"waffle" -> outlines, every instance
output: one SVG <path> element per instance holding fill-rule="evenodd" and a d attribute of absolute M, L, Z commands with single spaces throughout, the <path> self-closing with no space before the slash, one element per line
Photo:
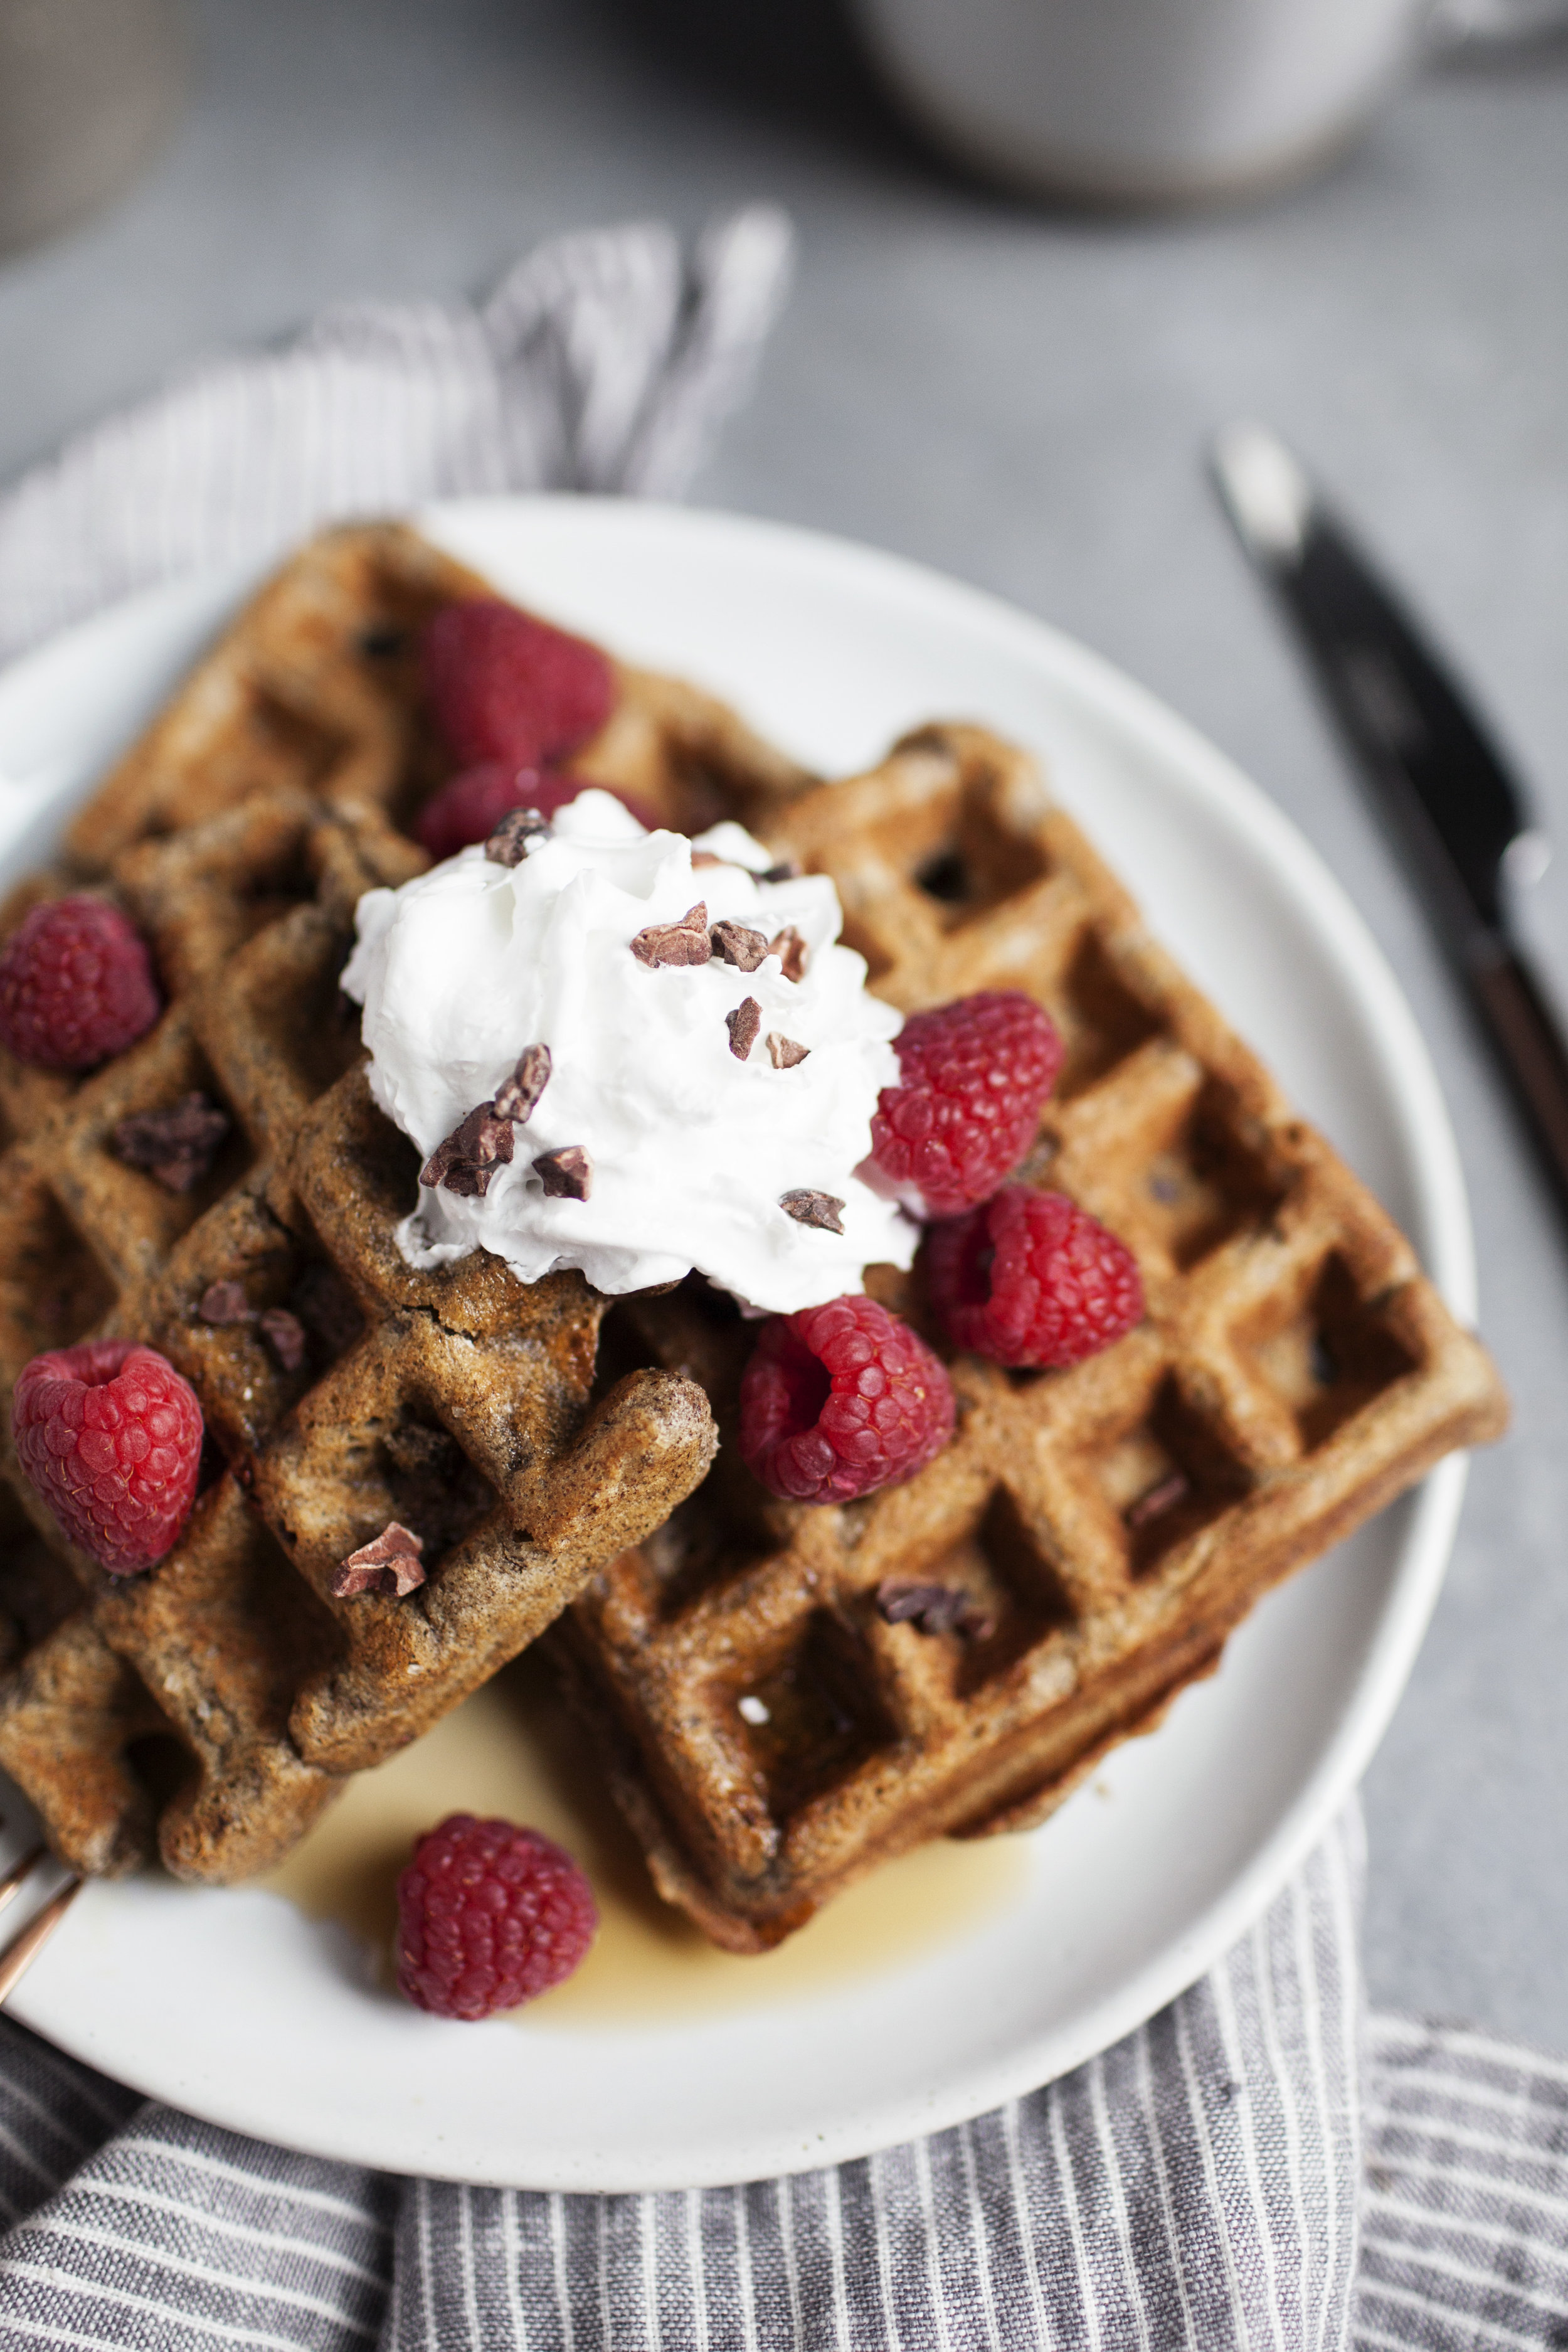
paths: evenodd
<path fill-rule="evenodd" d="M 702 1391 L 656 1367 L 592 1395 L 602 1301 L 574 1274 L 525 1286 L 485 1255 L 424 1276 L 406 1267 L 390 1236 L 416 1193 L 416 1158 L 370 1101 L 352 1014 L 337 987 L 360 893 L 422 870 L 425 856 L 399 829 L 448 766 L 426 734 L 415 682 L 414 632 L 437 604 L 486 585 L 396 525 L 329 533 L 264 588 L 70 826 L 57 866 L 12 894 L 0 935 L 42 898 L 89 884 L 123 902 L 152 940 L 171 1005 L 150 1036 L 86 1080 L 25 1067 L 0 1054 L 0 1414 L 31 1356 L 89 1336 L 136 1336 L 161 1349 L 197 1390 L 209 1440 L 203 1490 L 181 1542 L 151 1575 L 116 1581 L 68 1547 L 0 1442 L 0 1761 L 36 1803 L 60 1858 L 93 1874 L 131 1870 L 155 1852 L 183 1878 L 243 1879 L 279 1859 L 350 1773 L 405 1745 L 534 1637 L 602 1560 L 659 1525 L 711 1460 L 715 1433 Z M 716 702 L 676 682 L 622 667 L 614 715 L 581 756 L 580 772 L 634 789 L 684 826 L 781 805 L 809 782 Z M 110 1148 L 118 1123 L 195 1093 L 228 1112 L 229 1139 L 192 1191 L 172 1192 Z M 413 1596 L 332 1596 L 341 1561 L 395 1517 L 423 1537 L 428 1582 Z M 290 1365 L 256 1319 L 272 1308 L 292 1317 L 307 1352 Z M 239 1285 L 245 1319 L 214 1323 L 200 1309 L 214 1285 Z"/>
<path fill-rule="evenodd" d="M 340 1775 L 401 1747 L 526 1643 L 629 1529 L 644 1534 L 701 1473 L 713 1442 L 702 1396 L 682 1381 L 643 1374 L 587 1413 L 601 1304 L 575 1276 L 524 1286 L 488 1257 L 415 1277 L 391 1247 L 390 1228 L 414 1191 L 413 1156 L 368 1101 L 352 1022 L 337 1013 L 337 978 L 350 936 L 317 892 L 214 966 L 200 962 L 191 900 L 166 961 L 192 957 L 192 983 L 145 1041 L 67 1095 L 0 1164 L 0 1386 L 42 1347 L 98 1334 L 144 1337 L 196 1388 L 215 1472 L 173 1552 L 150 1576 L 117 1581 L 68 1549 L 6 1448 L 0 1463 L 13 1501 L 86 1604 L 63 1614 L 56 1573 L 48 1623 L 0 1692 L 0 1759 L 39 1807 L 63 1859 L 101 1872 L 143 1859 L 152 1813 L 138 1745 L 162 1739 L 152 1775 L 174 1779 L 157 1825 L 163 1861 L 185 1877 L 239 1878 L 270 1864 L 329 1800 Z M 181 1100 L 194 1089 L 230 1110 L 235 1129 L 210 1172 L 190 1193 L 172 1192 L 110 1149 L 119 1120 Z M 333 1570 L 393 1517 L 425 1538 L 430 1580 L 415 1600 L 331 1597 Z M 325 834 L 340 882 L 352 845 L 341 824 L 271 794 L 166 847 L 183 870 L 226 841 L 298 827 L 306 844 Z M 216 1283 L 238 1284 L 251 1316 L 278 1307 L 296 1316 L 308 1352 L 290 1369 L 255 1321 L 204 1321 L 200 1304 Z M 136 852 L 146 905 L 162 885 Z M 76 1768 L 84 1749 L 100 1760 L 90 1786 Z M 226 911 L 204 927 L 211 943 L 228 936 Z"/>
<path fill-rule="evenodd" d="M 417 639 L 421 625 L 445 602 L 495 593 L 485 581 L 399 524 L 363 524 L 329 531 L 308 546 L 262 589 L 68 826 L 62 849 L 66 872 L 80 880 L 103 878 L 131 846 L 201 825 L 278 786 L 302 790 L 331 810 L 360 821 L 374 811 L 390 827 L 405 824 L 453 765 L 425 719 L 418 684 Z M 634 792 L 673 824 L 694 832 L 726 815 L 758 823 L 811 782 L 800 770 L 751 732 L 727 707 L 684 682 L 613 662 L 618 695 L 607 725 L 566 764 L 573 772 Z"/>
<path fill-rule="evenodd" d="M 1039 1822 L 1118 1739 L 1152 1727 L 1180 1687 L 1214 1668 L 1227 1634 L 1263 1592 L 1385 1505 L 1452 1447 L 1499 1434 L 1507 1407 L 1490 1359 L 1451 1318 L 1390 1220 L 1145 929 L 1136 908 L 1020 754 L 975 728 L 930 728 L 906 739 L 877 771 L 796 801 L 772 831 L 772 845 L 831 876 L 874 987 L 907 1012 L 984 987 L 1025 988 L 1060 1024 L 1067 1059 L 1023 1173 L 1071 1194 L 1134 1248 L 1146 1289 L 1147 1319 L 1112 1349 L 1063 1372 L 1011 1372 L 967 1356 L 952 1361 L 958 1433 L 919 1478 L 837 1510 L 773 1501 L 748 1478 L 736 1451 L 737 1388 L 749 1338 L 735 1310 L 700 1282 L 618 1307 L 605 1328 L 605 1377 L 651 1363 L 697 1380 L 709 1396 L 724 1441 L 708 1479 L 654 1536 L 611 1563 L 546 1640 L 594 1731 L 661 1891 L 723 1947 L 769 1948 L 875 1863 L 936 1834 L 971 1836 Z M 963 1596 L 932 1616 L 888 1622 L 889 1587 L 915 1583 Z M 915 1279 L 888 1276 L 870 1286 L 937 1342 Z"/>
<path fill-rule="evenodd" d="M 1499 1427 L 1503 1405 L 1485 1356 L 1451 1324 L 1387 1221 L 1143 932 L 1134 909 L 1018 755 L 972 730 L 925 730 L 870 778 L 821 790 L 695 689 L 622 668 L 616 715 L 575 764 L 691 828 L 733 814 L 834 878 L 876 987 L 905 1008 L 1000 983 L 1030 988 L 1063 1027 L 1069 1061 L 1028 1171 L 1075 1193 L 1138 1250 L 1149 1321 L 1106 1357 L 1066 1375 L 1012 1375 L 961 1360 L 959 1438 L 918 1482 L 836 1512 L 775 1505 L 714 1444 L 714 1423 L 732 1430 L 745 1328 L 701 1282 L 607 1308 L 575 1275 L 524 1287 L 482 1254 L 430 1276 L 406 1267 L 390 1236 L 414 1193 L 414 1155 L 371 1104 L 337 983 L 357 895 L 424 862 L 401 828 L 444 768 L 419 713 L 412 637 L 436 604 L 485 585 L 397 526 L 330 533 L 267 586 L 72 825 L 57 867 L 12 896 L 0 933 L 39 898 L 86 884 L 120 898 L 153 940 L 172 1005 L 147 1040 L 84 1082 L 0 1062 L 0 1407 L 30 1355 L 96 1332 L 151 1339 L 196 1386 L 211 1442 L 202 1496 L 180 1545 L 151 1575 L 118 1583 L 67 1548 L 8 1454 L 0 1454 L 0 1760 L 33 1798 L 63 1859 L 93 1872 L 130 1869 L 155 1852 L 187 1878 L 242 1878 L 277 1860 L 351 1772 L 404 1745 L 584 1592 L 547 1638 L 583 1700 L 663 1890 L 736 1949 L 774 1943 L 851 1876 L 921 1837 L 1019 1825 L 1047 1811 L 1111 1741 L 1148 1724 L 1264 1587 L 1375 1508 L 1446 1449 Z M 193 1190 L 172 1194 L 107 1149 L 117 1121 L 199 1091 L 229 1109 L 234 1133 Z M 391 1517 L 423 1533 L 431 1581 L 410 1599 L 332 1597 L 333 1570 Z M 875 1598 L 885 1580 L 935 1580 L 969 1595 L 967 1634 L 885 1622 Z M 309 1352 L 289 1370 L 255 1318 L 273 1307 L 298 1316 Z M 247 1320 L 204 1321 L 199 1305 L 214 1283 L 241 1286 Z M 882 1295 L 921 1323 L 918 1290 L 889 1276 Z"/>

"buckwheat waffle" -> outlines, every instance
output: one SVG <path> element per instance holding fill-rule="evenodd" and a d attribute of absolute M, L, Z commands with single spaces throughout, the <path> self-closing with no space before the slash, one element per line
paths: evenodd
<path fill-rule="evenodd" d="M 358 895 L 420 870 L 424 856 L 399 829 L 449 765 L 425 733 L 414 676 L 417 626 L 438 604 L 486 585 L 396 525 L 330 532 L 264 589 L 72 824 L 57 866 L 12 894 L 0 937 L 40 899 L 90 882 L 124 902 L 152 942 L 172 1007 L 150 1037 L 85 1081 L 24 1067 L 0 1054 L 0 1412 L 22 1364 L 42 1349 L 96 1335 L 148 1339 L 193 1381 L 204 1411 L 212 1473 L 182 1542 L 151 1576 L 118 1583 L 66 1547 L 3 1443 L 5 1507 L 30 1533 L 0 1570 L 10 1662 L 0 1693 L 0 1760 L 36 1801 L 61 1858 L 89 1872 L 128 1869 L 157 1845 L 179 1875 L 246 1877 L 283 1853 L 350 1772 L 404 1745 L 534 1636 L 601 1560 L 661 1522 L 712 1457 L 713 1427 L 700 1390 L 660 1371 L 641 1371 L 589 1409 L 602 1302 L 574 1275 L 524 1286 L 486 1257 L 426 1276 L 410 1273 L 390 1237 L 415 1194 L 414 1156 L 371 1105 L 338 983 Z M 622 667 L 614 715 L 576 763 L 582 773 L 631 788 L 686 827 L 780 804 L 810 782 L 714 700 L 676 682 Z M 113 1150 L 117 1125 L 195 1094 L 230 1116 L 229 1139 L 191 1192 L 172 1192 Z M 393 1517 L 423 1535 L 429 1581 L 414 1597 L 331 1596 L 334 1570 Z M 237 1284 L 239 1319 L 203 1318 L 203 1299 Z M 259 1318 L 280 1309 L 295 1332 L 288 1361 Z"/>
<path fill-rule="evenodd" d="M 607 1369 L 655 1362 L 702 1382 L 724 1437 L 709 1478 L 658 1533 L 607 1567 L 547 1639 L 591 1718 L 662 1893 L 731 1949 L 770 1947 L 874 1863 L 937 1833 L 969 1836 L 1030 1824 L 1046 1816 L 1113 1742 L 1153 1725 L 1182 1685 L 1214 1668 L 1226 1635 L 1263 1591 L 1375 1512 L 1450 1448 L 1499 1433 L 1507 1406 L 1489 1358 L 1451 1319 L 1390 1220 L 1146 932 L 1134 905 L 1019 753 L 976 729 L 929 728 L 902 742 L 881 769 L 799 800 L 773 829 L 772 845 L 832 877 L 875 988 L 907 1011 L 986 987 L 1019 986 L 1045 1003 L 1062 1030 L 1067 1062 L 1025 1172 L 1075 1197 L 1135 1250 L 1147 1293 L 1147 1321 L 1105 1354 L 1065 1372 L 1010 1373 L 970 1357 L 951 1364 L 960 1416 L 955 1442 L 917 1480 L 838 1510 L 774 1502 L 747 1477 L 735 1447 L 737 1387 L 748 1338 L 735 1310 L 700 1284 L 619 1307 L 606 1327 Z M 967 1600 L 927 1613 L 898 1622 L 891 1587 L 941 1586 Z M 915 1282 L 893 1277 L 879 1293 L 935 1339 Z"/>
<path fill-rule="evenodd" d="M 0 1402 L 32 1354 L 89 1335 L 146 1338 L 191 1380 L 202 1404 L 214 1474 L 175 1550 L 148 1576 L 117 1581 L 65 1546 L 5 1444 L 0 1461 L 15 1515 L 32 1527 L 0 1580 L 22 1654 L 0 1693 L 0 1760 L 40 1808 L 61 1858 L 97 1872 L 143 1860 L 162 1776 L 159 1848 L 177 1874 L 225 1879 L 264 1869 L 303 1831 L 346 1772 L 402 1746 L 533 1636 L 610 1549 L 654 1526 L 706 1466 L 713 1437 L 702 1394 L 679 1379 L 642 1375 L 588 1412 L 601 1302 L 574 1276 L 523 1286 L 488 1257 L 420 1277 L 402 1265 L 389 1234 L 414 1192 L 413 1156 L 371 1107 L 357 1072 L 355 1024 L 337 1013 L 337 976 L 350 942 L 343 912 L 382 864 L 403 864 L 409 845 L 332 818 L 302 795 L 275 792 L 122 864 L 126 890 L 184 992 L 141 1045 L 72 1088 L 0 1159 Z M 115 1154 L 118 1122 L 180 1102 L 194 1090 L 230 1112 L 234 1127 L 208 1174 L 177 1193 Z M 424 1538 L 430 1582 L 409 1599 L 331 1597 L 333 1570 L 394 1517 Z M 277 894 L 287 873 L 320 878 L 309 899 L 280 912 Z M 236 910 L 261 903 L 273 919 L 236 950 Z M 218 1284 L 239 1286 L 218 1321 L 202 1308 Z M 283 1352 L 257 1317 L 286 1310 Z"/>
<path fill-rule="evenodd" d="M 100 878 L 132 845 L 202 824 L 280 785 L 304 791 L 336 812 L 361 820 L 373 812 L 393 826 L 406 823 L 455 764 L 435 740 L 421 703 L 417 651 L 419 628 L 443 604 L 496 591 L 401 524 L 345 526 L 312 541 L 266 584 L 67 829 L 63 863 L 72 877 Z M 682 682 L 613 662 L 618 698 L 607 725 L 566 764 L 574 772 L 635 792 L 669 821 L 694 832 L 727 814 L 757 821 L 812 781 L 749 730 L 725 705 Z"/>

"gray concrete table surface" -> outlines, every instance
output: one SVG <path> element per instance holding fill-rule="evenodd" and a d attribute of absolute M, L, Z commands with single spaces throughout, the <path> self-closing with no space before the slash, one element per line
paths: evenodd
<path fill-rule="evenodd" d="M 166 160 L 123 207 L 66 241 L 0 265 L 0 478 L 197 353 L 284 332 L 332 298 L 476 290 L 538 236 L 569 226 L 656 214 L 685 226 L 759 193 L 788 204 L 802 233 L 800 284 L 755 398 L 696 491 L 706 502 L 830 528 L 928 562 L 1016 600 L 1124 665 L 1226 748 L 1317 845 L 1367 918 L 1416 1007 L 1457 1124 L 1478 1229 L 1484 1327 L 1515 1395 L 1515 1433 L 1475 1463 L 1458 1544 L 1430 1637 L 1366 1787 L 1372 1859 L 1365 1948 L 1375 1998 L 1521 2032 L 1568 2052 L 1568 1253 L 1477 1036 L 1270 613 L 1218 519 L 1198 466 L 1211 427 L 1239 412 L 1269 418 L 1307 451 L 1448 636 L 1535 782 L 1549 826 L 1568 845 L 1568 52 L 1554 46 L 1426 79 L 1330 176 L 1286 199 L 1217 216 L 1129 223 L 1053 215 L 963 181 L 905 138 L 868 92 L 828 0 L 758 12 L 700 0 L 207 0 L 195 103 Z M 1568 982 L 1568 856 L 1538 907 L 1549 952 Z"/>

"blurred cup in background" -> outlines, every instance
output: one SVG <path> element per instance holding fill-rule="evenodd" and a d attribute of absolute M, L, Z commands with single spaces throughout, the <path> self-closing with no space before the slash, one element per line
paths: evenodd
<path fill-rule="evenodd" d="M 162 147 L 177 117 L 186 84 L 187 47 L 180 0 L 0 0 L 0 253 L 18 250 L 73 226 L 117 196 Z"/>
<path fill-rule="evenodd" d="M 1172 205 L 1245 195 L 1298 178 L 1334 155 L 1417 61 L 1448 40 L 1537 30 L 1563 16 L 1563 0 L 852 0 L 864 36 L 896 94 L 943 145 L 982 171 L 1040 193 L 1113 205 Z"/>

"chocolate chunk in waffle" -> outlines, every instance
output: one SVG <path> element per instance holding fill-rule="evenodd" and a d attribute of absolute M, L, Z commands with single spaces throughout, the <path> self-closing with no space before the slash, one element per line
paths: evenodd
<path fill-rule="evenodd" d="M 206 823 L 260 794 L 289 787 L 361 822 L 373 814 L 402 826 L 457 764 L 438 742 L 422 704 L 417 648 L 421 626 L 444 603 L 495 593 L 486 583 L 401 525 L 374 523 L 335 530 L 312 541 L 264 586 L 67 829 L 65 865 L 77 878 L 102 877 L 133 845 Z M 633 791 L 670 821 L 692 832 L 727 814 L 758 821 L 811 781 L 747 729 L 725 705 L 685 683 L 616 664 L 617 702 L 603 730 L 566 763 L 573 773 Z"/>
<path fill-rule="evenodd" d="M 424 856 L 402 829 L 453 768 L 421 706 L 417 636 L 436 608 L 490 587 L 401 525 L 332 530 L 291 560 L 244 610 L 69 827 L 58 865 L 14 891 L 0 919 L 4 937 L 38 900 L 89 884 L 120 898 L 152 940 L 172 1008 L 149 1038 L 86 1080 L 0 1062 L 0 1410 L 32 1354 L 98 1333 L 149 1339 L 192 1381 L 204 1411 L 211 1474 L 182 1543 L 149 1577 L 117 1584 L 66 1547 L 5 1445 L 0 1477 L 53 1577 L 54 1616 L 37 1622 L 28 1570 L 0 1569 L 0 1600 L 15 1625 L 0 1706 L 0 1758 L 35 1800 L 63 1857 L 89 1870 L 131 1867 L 156 1832 L 168 1866 L 187 1877 L 248 1876 L 287 1848 L 350 1771 L 402 1746 L 535 1634 L 601 1559 L 664 1518 L 710 1459 L 713 1426 L 699 1390 L 644 1370 L 589 1409 L 601 1302 L 573 1275 L 526 1287 L 484 1257 L 426 1277 L 410 1274 L 390 1236 L 416 1193 L 413 1154 L 374 1110 L 357 1073 L 357 1019 L 338 991 L 356 898 L 423 869 Z M 570 764 L 581 775 L 632 790 L 684 827 L 778 808 L 810 782 L 716 700 L 677 682 L 619 666 L 612 718 Z M 415 1594 L 334 1596 L 335 1570 L 393 1517 L 423 1534 L 428 1580 Z M 196 1101 L 227 1118 L 222 1143 L 182 1171 L 166 1117 Z M 125 1121 L 141 1124 L 141 1161 L 124 1157 Z"/>
<path fill-rule="evenodd" d="M 699 1380 L 712 1400 L 724 1443 L 709 1478 L 657 1534 L 605 1569 L 548 1640 L 591 1717 L 658 1885 L 718 1943 L 741 1951 L 770 1947 L 876 1862 L 937 1833 L 973 1835 L 1039 1822 L 1116 1740 L 1151 1727 L 1180 1687 L 1215 1666 L 1227 1634 L 1265 1590 L 1352 1530 L 1454 1447 L 1499 1434 L 1507 1405 L 1488 1356 L 1451 1318 L 1389 1218 L 1146 932 L 1134 905 L 1021 755 L 976 729 L 927 728 L 873 772 L 807 796 L 774 828 L 773 844 L 832 877 L 876 989 L 908 1011 L 985 987 L 1020 986 L 1043 1003 L 1061 1027 L 1068 1059 L 1024 1173 L 1068 1192 L 1135 1251 L 1148 1297 L 1146 1321 L 1107 1352 L 1068 1370 L 1013 1373 L 967 1356 L 952 1361 L 959 1428 L 948 1449 L 915 1481 L 836 1510 L 775 1502 L 748 1478 L 736 1451 L 736 1391 L 748 1336 L 735 1312 L 700 1286 L 622 1305 L 606 1328 L 608 1363 L 655 1363 Z M 922 1324 L 918 1281 L 890 1276 L 880 1295 Z M 940 1587 L 956 1600 L 906 1612 L 898 1588 Z"/>
<path fill-rule="evenodd" d="M 601 1301 L 574 1275 L 527 1286 L 483 1255 L 426 1277 L 404 1266 L 391 1233 L 415 1196 L 415 1156 L 371 1104 L 359 1068 L 358 1023 L 338 990 L 354 898 L 376 879 L 396 880 L 423 859 L 374 814 L 359 822 L 288 786 L 256 794 L 204 824 L 134 845 L 116 862 L 116 888 L 151 937 L 173 1002 L 146 1038 L 84 1080 L 0 1066 L 0 1105 L 16 1137 L 0 1159 L 0 1495 L 26 1540 L 6 1546 L 0 1600 L 14 1630 L 0 1693 L 0 1761 L 35 1802 L 63 1860 L 92 1871 L 130 1868 L 157 1846 L 177 1875 L 229 1880 L 268 1867 L 308 1824 L 350 1771 L 405 1744 L 534 1636 L 607 1555 L 655 1527 L 706 1468 L 714 1433 L 702 1391 L 677 1377 L 641 1370 L 590 1409 Z M 147 1575 L 117 1581 L 68 1546 L 16 1464 L 8 1435 L 11 1387 L 32 1355 L 91 1336 L 141 1338 L 161 1349 L 195 1387 L 208 1436 L 208 1479 L 180 1543 Z M 423 1537 L 428 1581 L 409 1596 L 332 1597 L 333 1570 L 395 1517 Z"/>

